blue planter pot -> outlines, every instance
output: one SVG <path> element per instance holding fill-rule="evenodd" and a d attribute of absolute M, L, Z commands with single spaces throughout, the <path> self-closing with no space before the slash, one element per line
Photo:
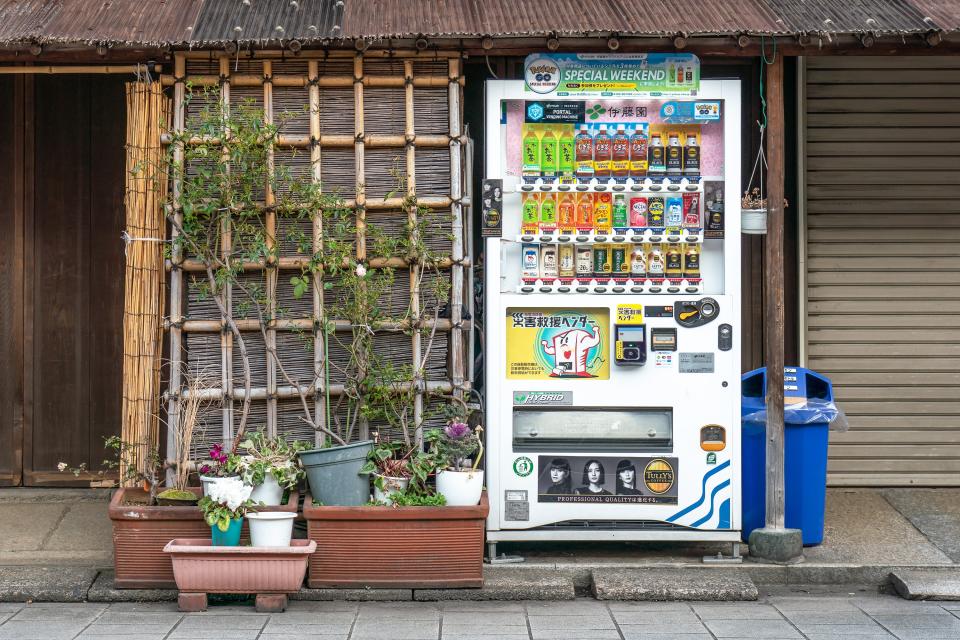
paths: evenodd
<path fill-rule="evenodd" d="M 218 526 L 214 525 L 211 528 L 212 546 L 239 546 L 242 528 L 243 518 L 237 518 L 232 521 L 226 532 L 221 531 Z"/>

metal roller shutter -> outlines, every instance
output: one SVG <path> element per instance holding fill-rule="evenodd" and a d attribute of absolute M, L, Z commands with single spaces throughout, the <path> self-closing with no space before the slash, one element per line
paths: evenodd
<path fill-rule="evenodd" d="M 805 263 L 801 268 L 806 283 L 805 354 L 807 366 L 832 378 L 836 395 L 850 422 L 849 433 L 831 433 L 829 482 L 834 485 L 960 485 L 960 57 L 878 57 L 808 57 L 804 75 Z"/>

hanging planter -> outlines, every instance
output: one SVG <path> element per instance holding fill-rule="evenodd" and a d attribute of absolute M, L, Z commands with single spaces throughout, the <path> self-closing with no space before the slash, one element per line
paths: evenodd
<path fill-rule="evenodd" d="M 760 188 L 756 187 L 751 191 L 744 193 L 741 202 L 741 232 L 747 234 L 765 234 L 767 231 L 767 200 L 761 196 Z"/>

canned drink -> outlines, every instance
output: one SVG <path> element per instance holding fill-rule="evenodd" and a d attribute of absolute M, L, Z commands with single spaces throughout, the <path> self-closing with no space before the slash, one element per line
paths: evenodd
<path fill-rule="evenodd" d="M 665 203 L 663 197 L 649 197 L 648 214 L 648 226 L 652 228 L 664 228 L 664 223 Z"/>
<path fill-rule="evenodd" d="M 587 246 L 577 246 L 575 250 L 575 273 L 577 278 L 581 280 L 588 279 L 592 276 L 593 270 L 593 257 L 591 247 Z"/>
<path fill-rule="evenodd" d="M 650 248 L 648 252 L 647 265 L 647 272 L 650 278 L 664 278 L 664 259 L 661 245 L 657 242 L 656 244 L 648 245 Z"/>
<path fill-rule="evenodd" d="M 615 278 L 616 277 L 626 278 L 630 272 L 630 266 L 628 250 L 628 245 L 617 244 L 612 246 L 611 251 L 611 270 Z"/>
<path fill-rule="evenodd" d="M 540 247 L 536 244 L 526 243 L 522 245 L 522 265 L 521 278 L 534 280 L 539 277 L 540 259 Z"/>
<path fill-rule="evenodd" d="M 609 247 L 606 245 L 594 245 L 593 250 L 593 269 L 594 275 L 598 278 L 610 278 L 612 271 Z"/>
<path fill-rule="evenodd" d="M 647 227 L 648 201 L 647 197 L 633 197 L 630 201 L 630 221 L 630 226 L 635 229 Z"/>
<path fill-rule="evenodd" d="M 560 278 L 573 278 L 575 273 L 575 254 L 573 245 L 567 244 L 563 244 L 559 246 L 559 263 L 558 272 Z"/>
<path fill-rule="evenodd" d="M 612 229 L 612 198 L 610 193 L 602 192 L 594 194 L 596 196 L 593 211 L 595 228 L 598 233 L 611 233 Z"/>
<path fill-rule="evenodd" d="M 666 202 L 665 223 L 665 228 L 676 229 L 681 229 L 683 221 L 683 198 L 679 197 L 669 197 Z"/>
<path fill-rule="evenodd" d="M 685 278 L 696 279 L 701 278 L 700 271 L 700 246 L 697 244 L 688 244 L 684 259 L 683 273 Z"/>
<path fill-rule="evenodd" d="M 672 278 L 678 278 L 682 277 L 683 271 L 683 253 L 679 244 L 673 243 L 669 243 L 665 256 L 664 272 L 667 277 Z"/>
<path fill-rule="evenodd" d="M 557 245 L 549 244 L 541 245 L 540 256 L 540 278 L 546 280 L 556 279 L 558 276 L 558 266 Z"/>
<path fill-rule="evenodd" d="M 638 246 L 631 252 L 630 272 L 631 277 L 636 280 L 643 280 L 646 276 L 646 255 L 642 246 Z"/>
<path fill-rule="evenodd" d="M 682 198 L 683 200 L 683 228 L 695 229 L 702 228 L 703 225 L 700 207 L 701 198 L 699 193 L 685 193 Z"/>

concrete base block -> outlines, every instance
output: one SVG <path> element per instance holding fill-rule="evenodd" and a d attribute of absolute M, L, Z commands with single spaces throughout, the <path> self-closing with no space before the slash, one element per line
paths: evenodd
<path fill-rule="evenodd" d="M 115 589 L 114 584 L 114 570 L 100 572 L 87 594 L 87 600 L 91 602 L 169 602 L 177 600 L 178 594 L 177 589 Z"/>
<path fill-rule="evenodd" d="M 803 553 L 802 532 L 798 529 L 771 529 L 766 527 L 752 531 L 749 538 L 749 559 L 758 562 L 765 562 L 777 564 L 794 564 L 803 560 Z"/>
<path fill-rule="evenodd" d="M 258 613 L 281 613 L 285 611 L 287 607 L 287 594 L 257 594 L 255 601 L 255 608 Z"/>
<path fill-rule="evenodd" d="M 653 568 L 649 569 L 594 569 L 593 574 L 593 595 L 600 600 L 683 601 L 754 601 L 758 599 L 758 590 L 750 578 L 743 572 L 736 570 L 710 569 L 686 569 Z"/>
<path fill-rule="evenodd" d="M 891 582 L 899 595 L 905 599 L 914 600 L 944 600 L 955 601 L 960 600 L 960 569 L 932 569 L 894 570 L 890 575 Z"/>
<path fill-rule="evenodd" d="M 193 612 L 201 612 L 206 611 L 208 602 L 206 593 L 187 593 L 181 592 L 178 597 L 178 610 L 182 612 L 192 613 Z"/>
<path fill-rule="evenodd" d="M 317 589 L 303 587 L 296 593 L 289 596 L 291 600 L 314 601 L 365 601 L 378 602 L 409 601 L 413 600 L 413 591 L 409 589 L 345 589 L 323 588 Z"/>
<path fill-rule="evenodd" d="M 533 570 L 505 568 L 486 568 L 484 572 L 484 587 L 477 589 L 418 589 L 414 591 L 414 599 L 419 601 L 462 600 L 480 601 L 485 600 L 571 600 L 575 598 L 574 582 L 571 578 L 553 570 Z"/>

